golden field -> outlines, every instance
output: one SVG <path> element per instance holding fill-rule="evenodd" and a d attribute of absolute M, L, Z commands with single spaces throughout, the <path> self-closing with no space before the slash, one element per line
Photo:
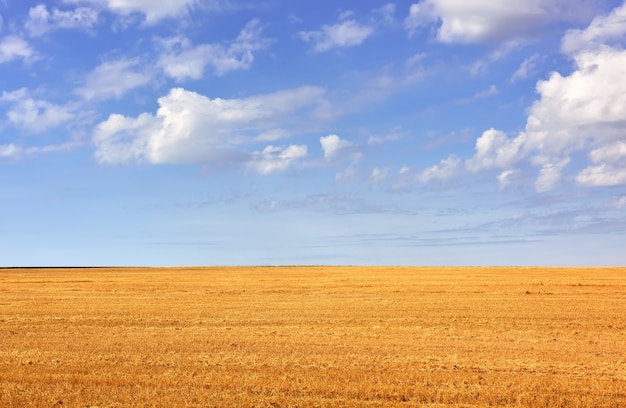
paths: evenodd
<path fill-rule="evenodd" d="M 565 269 L 548 268 L 270 267 L 209 268 L 0 269 L 0 407 L 335 407 L 440 406 L 559 407 L 626 407 L 626 268 Z"/>

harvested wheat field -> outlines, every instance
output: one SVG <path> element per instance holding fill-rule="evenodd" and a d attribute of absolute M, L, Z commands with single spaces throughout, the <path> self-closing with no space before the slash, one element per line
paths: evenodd
<path fill-rule="evenodd" d="M 162 268 L 158 269 L 0 269 L 0 407 L 186 407 L 374 407 L 403 406 L 626 407 L 626 269 L 335 267 Z"/>

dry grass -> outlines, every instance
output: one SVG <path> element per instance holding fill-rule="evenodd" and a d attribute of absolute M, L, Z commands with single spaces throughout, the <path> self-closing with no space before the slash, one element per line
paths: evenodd
<path fill-rule="evenodd" d="M 0 270 L 0 406 L 4 407 L 251 406 L 265 407 L 290 406 L 425 406 L 626 407 L 626 269 L 314 267 L 239 268 Z"/>

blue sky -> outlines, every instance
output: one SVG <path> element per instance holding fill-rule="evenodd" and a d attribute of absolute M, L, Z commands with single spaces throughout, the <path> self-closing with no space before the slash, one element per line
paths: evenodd
<path fill-rule="evenodd" d="M 622 265 L 626 264 L 626 7 L 621 1 L 541 0 L 518 2 L 499 0 L 344 1 L 340 2 L 180 0 L 64 0 L 52 1 L 0 0 L 0 265 L 229 265 L 284 264 L 498 265 Z"/>

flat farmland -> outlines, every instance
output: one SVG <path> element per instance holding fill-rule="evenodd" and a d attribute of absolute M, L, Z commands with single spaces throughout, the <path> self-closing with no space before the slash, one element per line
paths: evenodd
<path fill-rule="evenodd" d="M 516 407 L 626 407 L 626 268 L 469 268 L 383 267 L 213 267 L 189 268 L 0 269 L 0 406 L 5 407 L 296 407 L 487 406 Z"/>

